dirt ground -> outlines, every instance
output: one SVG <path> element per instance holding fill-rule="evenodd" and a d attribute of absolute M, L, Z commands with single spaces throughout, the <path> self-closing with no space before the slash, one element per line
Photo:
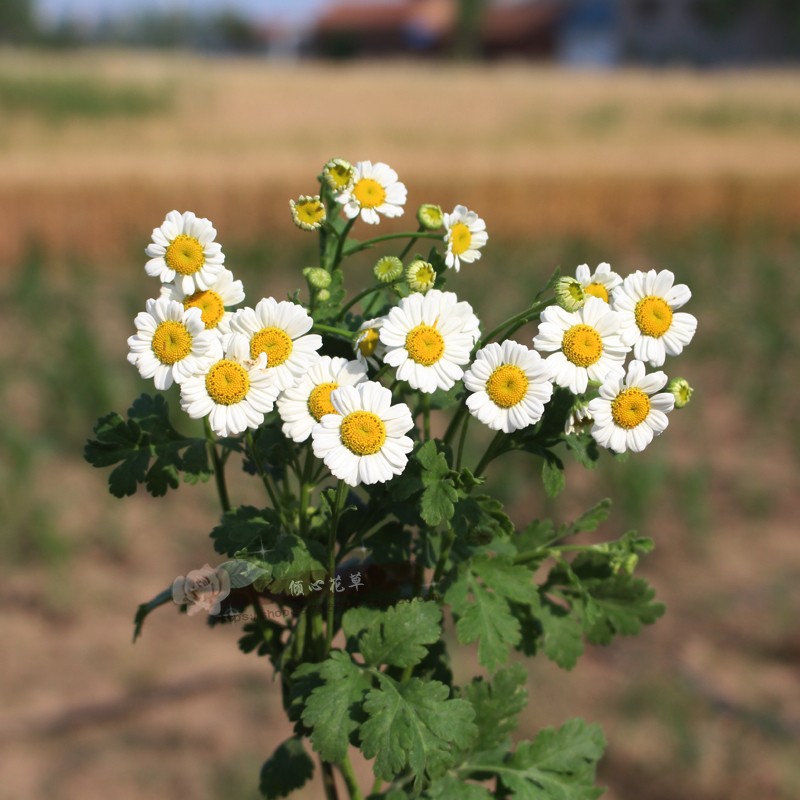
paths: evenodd
<path fill-rule="evenodd" d="M 800 102 L 796 73 L 560 73 L 513 64 L 482 70 L 403 64 L 337 68 L 108 53 L 51 56 L 0 50 L 0 105 L 5 81 L 101 80 L 104 86 L 132 86 L 167 98 L 166 107 L 145 113 L 54 113 L 46 103 L 0 111 L 0 272 L 3 284 L 2 404 L 8 415 L 0 445 L 5 513 L 0 591 L 0 800 L 184 797 L 188 800 L 255 798 L 257 769 L 289 732 L 268 666 L 236 649 L 237 626 L 207 630 L 203 620 L 163 608 L 148 619 L 142 639 L 131 645 L 133 610 L 184 573 L 216 559 L 207 536 L 218 514 L 212 485 L 186 487 L 159 501 L 140 495 L 119 502 L 106 495 L 106 475 L 81 461 L 81 442 L 92 424 L 76 412 L 66 432 L 42 421 L 46 401 L 89 377 L 65 375 L 51 355 L 72 344 L 9 331 L 10 315 L 37 330 L 37 313 L 11 309 L 12 298 L 24 296 L 31 244 L 43 253 L 38 280 L 69 285 L 72 275 L 94 274 L 92 318 L 109 319 L 95 353 L 124 362 L 128 318 L 118 319 L 144 284 L 121 274 L 140 262 L 141 240 L 171 207 L 196 209 L 241 247 L 295 236 L 286 199 L 313 190 L 315 172 L 332 155 L 388 161 L 408 183 L 412 205 L 423 201 L 464 202 L 483 211 L 493 242 L 512 241 L 520 261 L 503 266 L 486 257 L 480 268 L 510 275 L 497 298 L 509 297 L 531 261 L 551 258 L 536 247 L 542 236 L 606 243 L 633 268 L 649 263 L 657 235 L 679 238 L 703 223 L 735 242 L 744 229 L 766 226 L 782 272 L 764 273 L 765 293 L 791 315 L 800 215 Z M 602 724 L 610 747 L 600 769 L 608 800 L 796 800 L 800 795 L 800 604 L 796 437 L 789 411 L 795 396 L 787 352 L 797 350 L 797 325 L 754 327 L 736 317 L 762 286 L 757 266 L 709 276 L 702 263 L 684 280 L 705 282 L 694 311 L 703 322 L 687 372 L 702 389 L 637 475 L 621 466 L 590 474 L 569 468 L 569 501 L 547 502 L 519 471 L 509 477 L 524 498 L 510 507 L 517 522 L 551 511 L 562 522 L 611 491 L 618 505 L 606 534 L 640 522 L 658 548 L 641 566 L 669 612 L 641 636 L 589 651 L 570 674 L 539 658 L 529 662 L 530 704 L 518 736 L 579 716 Z M 119 410 L 143 386 L 120 367 L 109 391 Z M 467 681 L 478 667 L 469 653 L 457 661 L 457 677 Z M 17 369 L 29 356 L 49 387 Z M 71 369 L 104 370 L 104 362 L 66 361 Z M 317 783 L 295 796 L 300 800 L 322 796 Z M 35 455 L 26 460 L 18 441 L 35 441 Z M 739 346 L 753 359 L 742 368 L 735 355 Z M 356 764 L 366 786 L 370 766 Z M 239 488 L 239 503 L 254 490 Z"/>

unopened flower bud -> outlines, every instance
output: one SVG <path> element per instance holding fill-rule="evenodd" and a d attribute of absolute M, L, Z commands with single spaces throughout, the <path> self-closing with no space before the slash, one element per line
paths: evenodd
<path fill-rule="evenodd" d="M 403 266 L 402 262 L 398 257 L 392 256 L 386 256 L 378 260 L 374 266 L 373 271 L 375 278 L 382 283 L 392 283 L 403 275 Z"/>
<path fill-rule="evenodd" d="M 417 215 L 418 222 L 424 229 L 432 231 L 440 229 L 443 224 L 443 213 L 440 206 L 431 204 L 423 204 L 418 208 Z"/>
<path fill-rule="evenodd" d="M 306 196 L 302 195 L 296 199 L 298 200 L 290 199 L 290 207 L 293 220 L 296 225 L 303 230 L 312 231 L 320 228 L 326 217 L 326 212 L 324 204 L 321 201 L 319 196 Z"/>
<path fill-rule="evenodd" d="M 428 262 L 421 260 L 416 260 L 409 265 L 406 272 L 406 279 L 411 289 L 415 291 L 426 292 L 434 286 L 436 277 L 436 273 L 432 265 Z"/>
<path fill-rule="evenodd" d="M 326 270 L 319 267 L 313 267 L 309 268 L 305 268 L 302 274 L 312 288 L 322 290 L 330 286 L 331 282 L 331 274 Z"/>
<path fill-rule="evenodd" d="M 672 378 L 665 389 L 675 397 L 675 408 L 679 409 L 684 407 L 689 403 L 694 390 L 684 378 Z"/>
<path fill-rule="evenodd" d="M 583 307 L 586 301 L 586 294 L 583 287 L 579 281 L 573 277 L 565 276 L 558 279 L 555 285 L 554 292 L 557 304 L 566 311 L 573 312 Z"/>
<path fill-rule="evenodd" d="M 353 183 L 355 173 L 353 165 L 344 159 L 338 158 L 334 158 L 327 162 L 322 171 L 322 177 L 332 191 L 338 194 L 345 191 L 351 187 Z"/>
<path fill-rule="evenodd" d="M 321 302 L 326 302 L 330 299 L 331 295 L 329 289 L 320 289 L 317 294 L 317 299 Z"/>

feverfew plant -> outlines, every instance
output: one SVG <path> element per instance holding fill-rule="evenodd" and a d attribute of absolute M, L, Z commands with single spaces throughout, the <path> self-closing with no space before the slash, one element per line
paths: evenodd
<path fill-rule="evenodd" d="M 433 204 L 419 206 L 417 231 L 353 239 L 356 222 L 365 230 L 405 213 L 407 189 L 386 163 L 329 161 L 319 175 L 319 192 L 289 201 L 297 228 L 319 235 L 319 264 L 302 270 L 308 288 L 282 301 L 269 297 L 244 307 L 244 287 L 227 268 L 212 224 L 190 212 L 170 212 L 147 247 L 146 273 L 157 280 L 129 340 L 129 360 L 158 391 L 179 385 L 182 420 L 172 416 L 164 395 L 142 394 L 125 417 L 112 412 L 98 421 L 85 456 L 96 467 L 113 466 L 108 487 L 117 498 L 134 494 L 141 484 L 152 496 L 214 476 L 222 514 L 210 533 L 219 563 L 188 570 L 136 613 L 135 638 L 149 612 L 171 601 L 192 614 L 204 609 L 211 624 L 244 622 L 240 648 L 270 661 L 293 732 L 263 764 L 259 787 L 264 798 L 283 798 L 307 783 L 318 763 L 327 797 L 374 798 L 583 800 L 600 796 L 594 774 L 605 745 L 600 728 L 576 719 L 516 743 L 511 736 L 526 701 L 526 671 L 517 655 L 542 655 L 569 670 L 586 644 L 607 645 L 617 635 L 634 635 L 664 612 L 647 583 L 634 575 L 639 556 L 652 550 L 653 542 L 632 532 L 599 544 L 572 540 L 607 519 L 610 501 L 603 501 L 568 525 L 536 518 L 518 527 L 485 488 L 486 478 L 506 453 L 520 450 L 538 465 L 548 495 L 563 490 L 565 456 L 593 468 L 603 448 L 615 455 L 641 451 L 666 429 L 672 408 L 686 406 L 692 391 L 688 383 L 659 369 L 691 343 L 697 320 L 680 309 L 691 294 L 668 270 L 633 273 L 623 280 L 608 264 L 578 266 L 574 276 L 554 276 L 517 312 L 487 332 L 472 307 L 444 285 L 461 269 L 478 269 L 489 236 L 479 215 L 458 204 L 450 214 Z M 347 296 L 345 263 L 351 255 L 405 240 L 401 253 L 381 253 L 372 272 L 374 282 Z M 455 685 L 444 627 L 452 624 L 458 645 L 475 645 L 482 674 L 463 685 Z M 233 470 L 264 485 L 264 507 L 240 505 L 231 480 Z M 470 423 L 492 431 L 488 448 L 474 463 L 466 457 Z M 371 763 L 375 778 L 369 790 L 359 785 L 350 758 L 356 748 Z M 529 322 L 539 322 L 533 341 L 511 338 Z M 202 420 L 203 435 L 186 435 L 191 420 Z M 433 245 L 426 253 L 411 252 L 426 239 Z"/>

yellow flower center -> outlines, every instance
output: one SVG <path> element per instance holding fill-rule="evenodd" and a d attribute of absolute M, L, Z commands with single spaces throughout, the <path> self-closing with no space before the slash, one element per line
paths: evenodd
<path fill-rule="evenodd" d="M 325 220 L 326 214 L 324 205 L 319 199 L 313 199 L 300 200 L 295 203 L 294 207 L 294 211 L 298 221 L 302 224 L 311 227 L 316 227 Z"/>
<path fill-rule="evenodd" d="M 331 392 L 338 387 L 338 383 L 333 382 L 318 384 L 312 391 L 308 399 L 307 405 L 309 412 L 318 423 L 325 414 L 338 414 L 331 402 L 330 398 Z"/>
<path fill-rule="evenodd" d="M 640 389 L 634 387 L 622 391 L 614 400 L 611 405 L 612 418 L 617 425 L 626 429 L 631 429 L 636 427 L 646 419 L 650 410 L 650 401 L 648 395 Z"/>
<path fill-rule="evenodd" d="M 347 415 L 341 423 L 340 436 L 342 444 L 353 453 L 360 456 L 371 455 L 378 452 L 386 441 L 386 428 L 384 423 L 375 413 L 364 411 L 356 411 Z"/>
<path fill-rule="evenodd" d="M 334 163 L 326 167 L 328 177 L 333 186 L 341 190 L 347 189 L 352 179 L 352 166 L 343 164 Z"/>
<path fill-rule="evenodd" d="M 214 402 L 221 405 L 232 405 L 241 401 L 246 397 L 250 384 L 248 373 L 241 364 L 227 359 L 223 359 L 214 364 L 208 371 L 205 381 L 206 389 L 209 395 Z"/>
<path fill-rule="evenodd" d="M 595 282 L 584 287 L 584 293 L 598 298 L 607 303 L 609 302 L 609 295 L 605 286 L 599 283 Z"/>
<path fill-rule="evenodd" d="M 652 296 L 646 296 L 637 303 L 635 310 L 635 320 L 642 334 L 656 338 L 660 337 L 669 330 L 672 322 L 672 310 L 663 298 Z"/>
<path fill-rule="evenodd" d="M 386 196 L 386 192 L 382 185 L 372 178 L 363 178 L 354 186 L 353 193 L 362 208 L 372 209 L 381 206 L 385 202 Z"/>
<path fill-rule="evenodd" d="M 442 356 L 444 352 L 444 339 L 435 327 L 423 324 L 412 329 L 407 335 L 405 343 L 405 348 L 412 359 L 423 366 L 430 366 L 436 363 Z"/>
<path fill-rule="evenodd" d="M 529 384 L 528 378 L 518 366 L 504 363 L 493 371 L 486 384 L 486 391 L 488 396 L 497 406 L 506 409 L 516 405 L 523 399 L 527 391 Z"/>
<path fill-rule="evenodd" d="M 184 299 L 183 303 L 185 309 L 192 307 L 198 307 L 201 311 L 201 317 L 207 329 L 212 329 L 216 327 L 224 316 L 224 304 L 222 299 L 219 294 L 210 290 L 201 290 Z"/>
<path fill-rule="evenodd" d="M 573 326 L 565 332 L 562 341 L 562 349 L 566 358 L 575 365 L 581 367 L 587 367 L 596 363 L 601 357 L 603 350 L 602 340 L 598 332 L 593 327 L 583 324 Z"/>
<path fill-rule="evenodd" d="M 472 235 L 468 226 L 461 221 L 452 226 L 450 233 L 450 238 L 451 250 L 454 255 L 459 256 L 469 249 L 472 241 Z"/>
<path fill-rule="evenodd" d="M 204 249 L 199 240 L 186 234 L 180 234 L 168 245 L 164 258 L 168 266 L 176 272 L 183 275 L 192 275 L 201 269 L 205 262 Z"/>
<path fill-rule="evenodd" d="M 427 262 L 418 261 L 410 266 L 408 272 L 408 280 L 410 288 L 420 291 L 426 291 L 432 287 L 435 282 L 436 274 L 431 264 Z"/>
<path fill-rule="evenodd" d="M 263 351 L 267 356 L 267 368 L 276 367 L 284 363 L 289 357 L 293 350 L 293 342 L 286 332 L 279 328 L 269 327 L 261 330 L 252 337 L 250 349 L 251 357 L 255 361 Z"/>
<path fill-rule="evenodd" d="M 379 342 L 379 333 L 377 329 L 367 329 L 362 335 L 358 343 L 359 350 L 364 357 L 371 357 L 374 353 Z"/>
<path fill-rule="evenodd" d="M 172 320 L 168 320 L 159 324 L 153 336 L 151 347 L 157 359 L 164 364 L 174 364 L 190 354 L 192 346 L 192 336 L 184 324 Z"/>

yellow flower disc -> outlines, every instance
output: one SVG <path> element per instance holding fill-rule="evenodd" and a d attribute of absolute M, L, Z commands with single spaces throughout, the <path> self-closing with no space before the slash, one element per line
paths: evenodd
<path fill-rule="evenodd" d="M 168 320 L 159 324 L 153 336 L 151 347 L 157 359 L 164 364 L 174 364 L 190 354 L 192 346 L 192 336 L 184 324 L 172 320 Z"/>
<path fill-rule="evenodd" d="M 250 384 L 248 373 L 241 364 L 227 359 L 223 359 L 214 364 L 206 375 L 205 383 L 208 394 L 215 403 L 222 405 L 232 405 L 241 401 L 246 397 Z"/>
<path fill-rule="evenodd" d="M 566 358 L 575 365 L 581 367 L 587 367 L 596 363 L 602 355 L 603 351 L 602 339 L 596 329 L 588 325 L 580 324 L 573 326 L 565 332 L 562 341 L 562 349 Z"/>
<path fill-rule="evenodd" d="M 222 299 L 219 294 L 210 290 L 201 290 L 184 299 L 183 304 L 185 309 L 192 307 L 198 307 L 201 311 L 201 318 L 207 329 L 212 329 L 216 327 L 222 319 L 224 315 L 224 304 Z"/>
<path fill-rule="evenodd" d="M 331 393 L 334 389 L 338 388 L 338 384 L 334 382 L 320 384 L 314 387 L 307 402 L 309 412 L 318 423 L 325 414 L 338 414 L 331 402 L 330 397 Z"/>
<path fill-rule="evenodd" d="M 386 192 L 382 185 L 372 178 L 362 178 L 355 186 L 353 190 L 353 194 L 362 208 L 372 209 L 381 206 L 385 202 L 386 196 Z"/>
<path fill-rule="evenodd" d="M 343 161 L 334 159 L 326 165 L 324 171 L 325 177 L 332 189 L 342 191 L 346 189 L 350 185 L 353 178 L 353 166 Z"/>
<path fill-rule="evenodd" d="M 664 299 L 654 296 L 648 296 L 638 301 L 635 310 L 635 320 L 642 334 L 653 337 L 658 338 L 668 331 L 671 325 L 673 314 L 671 309 Z"/>
<path fill-rule="evenodd" d="M 650 400 L 647 394 L 640 389 L 634 387 L 622 391 L 614 400 L 611 405 L 612 418 L 617 425 L 628 430 L 636 427 L 646 419 L 650 410 Z"/>
<path fill-rule="evenodd" d="M 376 329 L 367 329 L 362 335 L 358 343 L 359 350 L 364 357 L 371 357 L 374 353 L 379 342 L 379 331 Z"/>
<path fill-rule="evenodd" d="M 444 352 L 444 339 L 435 327 L 423 324 L 412 329 L 407 335 L 405 343 L 405 348 L 412 359 L 423 366 L 430 366 L 439 361 Z"/>
<path fill-rule="evenodd" d="M 181 275 L 192 275 L 201 269 L 205 264 L 204 248 L 199 240 L 186 234 L 180 234 L 168 245 L 164 258 L 167 265 Z"/>
<path fill-rule="evenodd" d="M 340 436 L 342 444 L 354 454 L 360 456 L 371 455 L 380 451 L 386 439 L 386 428 L 384 423 L 375 413 L 364 411 L 356 411 L 347 415 L 341 423 Z"/>
<path fill-rule="evenodd" d="M 486 391 L 488 396 L 497 406 L 506 409 L 516 405 L 525 397 L 529 384 L 528 378 L 519 366 L 504 363 L 493 371 L 486 384 Z"/>
<path fill-rule="evenodd" d="M 279 328 L 269 327 L 261 330 L 252 338 L 250 348 L 251 358 L 255 361 L 262 352 L 267 354 L 267 368 L 279 366 L 287 360 L 293 351 L 293 342 L 286 332 Z"/>
<path fill-rule="evenodd" d="M 584 287 L 584 293 L 598 298 L 609 304 L 609 295 L 606 287 L 602 284 L 594 282 Z"/>
<path fill-rule="evenodd" d="M 459 222 L 452 226 L 450 233 L 450 238 L 451 250 L 454 255 L 459 256 L 468 250 L 472 241 L 472 235 L 470 229 L 466 224 Z"/>
<path fill-rule="evenodd" d="M 300 227 L 306 230 L 313 230 L 319 227 L 326 218 L 326 213 L 324 205 L 317 197 L 303 197 L 292 203 L 292 213 L 295 223 Z"/>

